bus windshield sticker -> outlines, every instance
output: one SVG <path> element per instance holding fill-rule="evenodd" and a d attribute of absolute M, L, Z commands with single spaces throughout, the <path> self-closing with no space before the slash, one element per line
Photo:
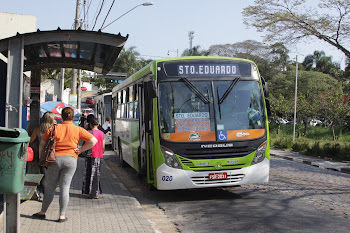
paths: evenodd
<path fill-rule="evenodd" d="M 209 112 L 200 112 L 196 113 L 176 113 L 174 114 L 175 124 L 175 132 L 185 132 L 206 131 L 210 131 L 210 127 Z"/>
<path fill-rule="evenodd" d="M 189 141 L 200 141 L 201 139 L 201 137 L 198 132 L 196 133 L 191 133 L 189 137 Z"/>
<path fill-rule="evenodd" d="M 227 139 L 227 131 L 223 131 L 222 130 L 218 131 L 218 140 L 221 141 L 226 141 Z"/>
<path fill-rule="evenodd" d="M 222 124 L 218 124 L 217 126 L 217 130 L 224 130 L 224 125 Z"/>
<path fill-rule="evenodd" d="M 247 132 L 239 132 L 235 134 L 237 135 L 235 136 L 240 137 L 245 137 L 251 135 Z"/>
<path fill-rule="evenodd" d="M 209 118 L 209 112 L 197 112 L 193 113 L 175 113 L 174 115 L 174 119 L 180 119 L 197 118 Z"/>

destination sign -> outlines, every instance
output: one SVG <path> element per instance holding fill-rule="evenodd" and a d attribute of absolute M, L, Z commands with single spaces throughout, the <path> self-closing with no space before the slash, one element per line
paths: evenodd
<path fill-rule="evenodd" d="M 164 64 L 166 76 L 170 76 L 197 77 L 202 76 L 200 77 L 207 76 L 251 76 L 251 64 L 246 62 L 210 62 L 206 61 L 206 62 L 200 61 L 202 62 L 190 62 L 168 63 Z"/>
<path fill-rule="evenodd" d="M 226 76 L 237 75 L 239 72 L 239 68 L 236 64 L 224 65 L 207 65 L 195 64 L 193 65 L 178 65 L 178 74 L 179 76 L 186 75 L 184 76 L 199 75 L 213 75 L 218 76 L 222 75 Z"/>

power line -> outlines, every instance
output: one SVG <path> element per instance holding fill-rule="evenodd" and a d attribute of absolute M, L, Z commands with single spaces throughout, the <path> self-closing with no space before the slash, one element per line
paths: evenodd
<path fill-rule="evenodd" d="M 99 1 L 99 2 L 96 10 L 91 22 L 91 24 L 93 24 L 93 20 L 94 21 L 98 11 L 99 6 L 100 7 L 102 0 Z"/>
<path fill-rule="evenodd" d="M 96 17 L 94 25 L 92 29 L 93 30 L 97 22 L 99 16 L 102 10 L 104 3 L 105 0 L 102 0 L 102 3 L 99 11 L 97 16 Z"/>
<path fill-rule="evenodd" d="M 89 0 L 91 1 L 87 0 L 87 1 L 88 5 L 86 10 L 86 7 L 85 7 L 87 4 L 85 4 L 85 0 L 84 1 L 84 15 L 85 13 L 84 18 L 85 30 L 88 30 L 89 28 L 89 11 L 91 4 L 93 0 Z M 85 20 L 85 16 L 86 14 L 86 18 Z"/>
<path fill-rule="evenodd" d="M 86 14 L 88 14 L 91 4 L 93 0 L 91 0 L 87 9 Z"/>
<path fill-rule="evenodd" d="M 103 27 L 106 20 L 115 2 L 115 0 L 113 0 L 112 4 L 111 5 L 105 18 L 100 29 L 102 29 L 102 27 Z"/>

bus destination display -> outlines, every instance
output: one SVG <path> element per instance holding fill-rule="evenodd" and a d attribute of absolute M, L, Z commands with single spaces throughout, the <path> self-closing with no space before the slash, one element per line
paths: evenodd
<path fill-rule="evenodd" d="M 251 65 L 248 63 L 175 63 L 167 63 L 164 65 L 167 76 L 182 76 L 186 77 L 197 76 L 245 76 L 245 75 L 249 76 L 251 73 Z"/>

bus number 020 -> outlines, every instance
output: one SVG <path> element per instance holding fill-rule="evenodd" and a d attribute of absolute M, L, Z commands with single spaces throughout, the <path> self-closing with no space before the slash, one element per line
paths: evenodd
<path fill-rule="evenodd" d="M 162 181 L 172 181 L 173 177 L 171 176 L 162 176 Z"/>

